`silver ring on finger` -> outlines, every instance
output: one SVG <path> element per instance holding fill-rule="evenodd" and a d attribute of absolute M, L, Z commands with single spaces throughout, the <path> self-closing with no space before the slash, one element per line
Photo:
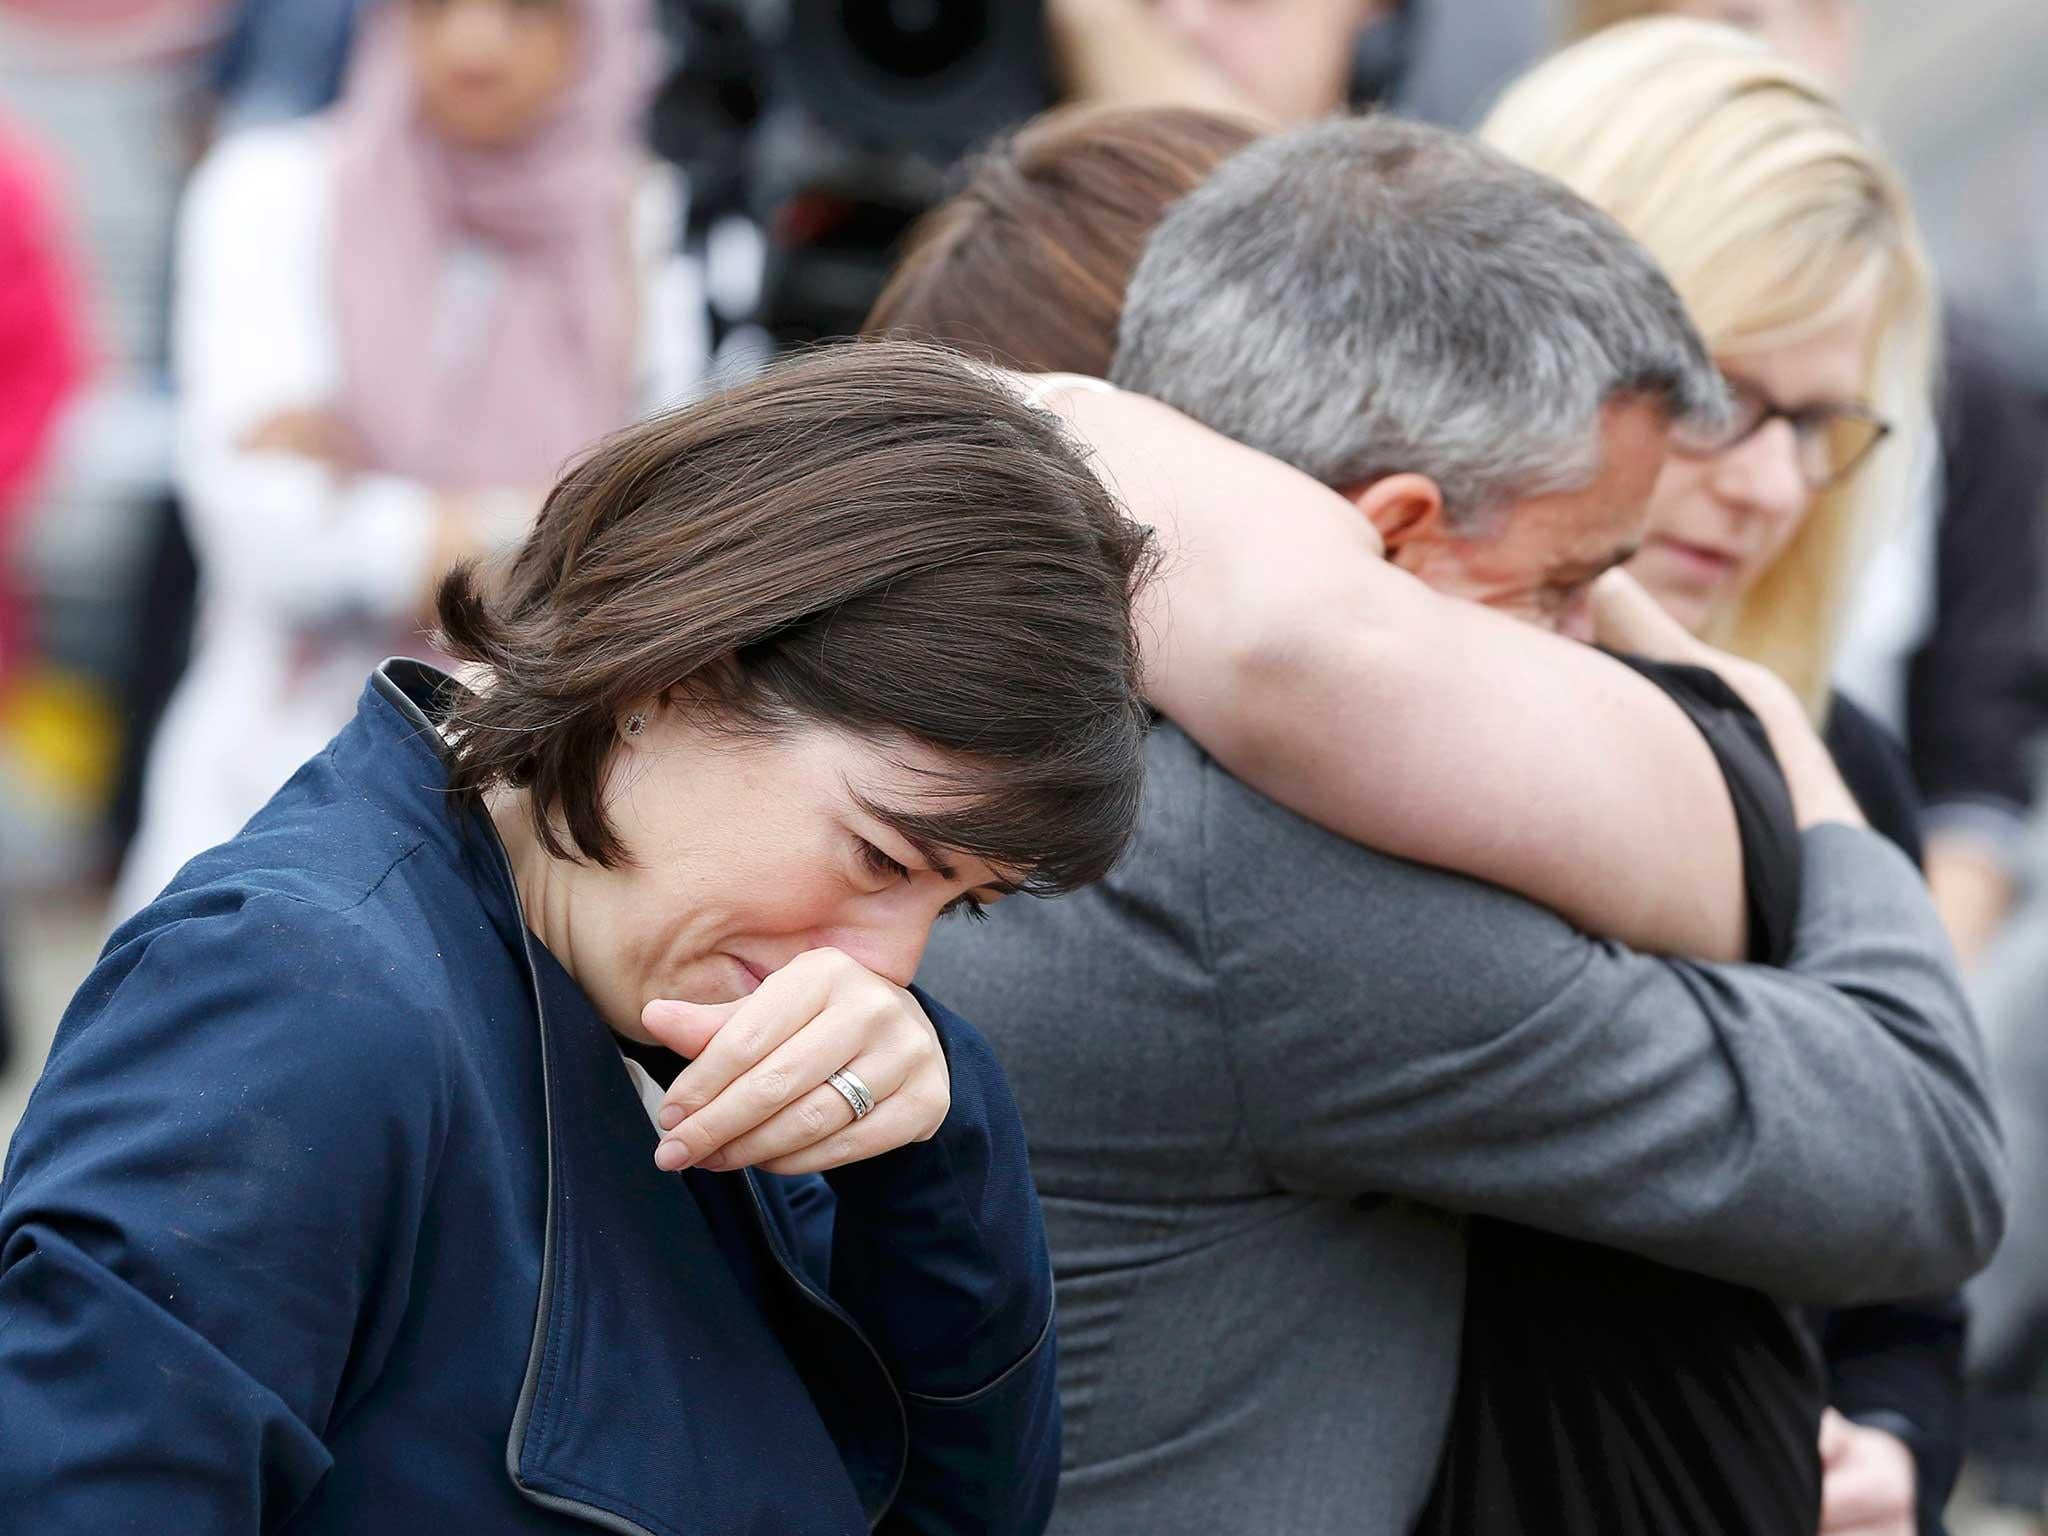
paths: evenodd
<path fill-rule="evenodd" d="M 849 1069 L 842 1068 L 829 1075 L 826 1081 L 844 1098 L 851 1110 L 856 1122 L 864 1118 L 873 1110 L 876 1101 L 864 1082 Z"/>

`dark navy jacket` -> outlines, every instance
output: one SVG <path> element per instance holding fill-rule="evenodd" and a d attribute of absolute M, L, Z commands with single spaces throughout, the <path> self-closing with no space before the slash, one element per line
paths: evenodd
<path fill-rule="evenodd" d="M 1060 1450 L 1048 1257 L 1017 1112 L 989 1048 L 966 1024 L 925 1000 L 952 1067 L 953 1109 L 935 1138 L 816 1180 L 656 1171 L 653 1132 L 611 1038 L 573 981 L 527 933 L 489 820 L 451 814 L 427 716 L 446 679 L 400 661 L 374 676 L 353 723 L 234 840 L 190 865 L 163 897 L 116 933 L 64 1019 L 0 1182 L 0 1526 L 40 1532 L 562 1532 L 588 1528 L 657 1533 L 1037 1532 L 1049 1516 Z"/>

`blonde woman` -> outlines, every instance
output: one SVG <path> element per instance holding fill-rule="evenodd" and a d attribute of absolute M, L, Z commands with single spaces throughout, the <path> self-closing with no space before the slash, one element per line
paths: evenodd
<path fill-rule="evenodd" d="M 1653 490 L 1649 540 L 1630 568 L 1685 626 L 1779 672 L 1827 724 L 1831 749 L 1874 824 L 1917 852 L 1917 808 L 1900 754 L 1876 724 L 1828 689 L 1846 603 L 1867 553 L 1911 499 L 1914 476 L 1930 451 L 1931 279 L 1902 186 L 1813 75 L 1755 40 L 1723 27 L 1669 18 L 1623 23 L 1567 50 L 1513 86 L 1479 131 L 1494 146 L 1560 179 L 1619 219 L 1663 263 L 1728 381 L 1738 406 L 1730 430 L 1672 453 Z M 1949 1307 L 1839 1313 L 1827 1326 L 1857 1336 L 1830 1351 L 1835 1401 L 1865 1423 L 1830 1415 L 1821 1444 L 1829 1476 L 1823 1530 L 1913 1531 L 1915 1511 L 1935 1522 L 1953 1472 L 1954 1369 L 1960 1330 Z M 1911 1340 L 1940 1339 L 1908 1401 L 1857 1377 L 1864 1344 L 1886 1353 Z"/>
<path fill-rule="evenodd" d="M 1950 304 L 1944 313 L 1939 477 L 1934 487 L 1931 539 L 1923 527 L 1888 551 L 1859 600 L 1841 671 L 1893 697 L 1917 788 L 1926 803 L 1926 869 L 1939 907 L 1965 961 L 1978 957 L 2002 925 L 2016 896 L 2012 859 L 2033 793 L 2028 744 L 2048 723 L 2038 688 L 2039 650 L 2033 621 L 2046 586 L 2041 510 L 2048 501 L 2048 426 L 2039 397 L 2014 372 L 1993 317 Z M 1749 31 L 1839 92 L 1858 71 L 1860 19 L 1852 0 L 1576 0 L 1570 19 L 1580 36 L 1631 19 L 1667 14 L 1723 22 Z"/>

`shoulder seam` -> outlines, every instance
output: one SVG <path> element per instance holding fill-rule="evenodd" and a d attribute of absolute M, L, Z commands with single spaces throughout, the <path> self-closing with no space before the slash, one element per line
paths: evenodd
<path fill-rule="evenodd" d="M 327 906 L 300 895 L 282 891 L 264 891 L 263 895 L 275 896 L 323 912 L 335 915 L 351 912 L 367 903 L 398 868 L 402 864 L 414 856 L 425 844 L 425 839 L 414 841 L 395 856 L 390 863 L 358 897 L 342 906 Z"/>

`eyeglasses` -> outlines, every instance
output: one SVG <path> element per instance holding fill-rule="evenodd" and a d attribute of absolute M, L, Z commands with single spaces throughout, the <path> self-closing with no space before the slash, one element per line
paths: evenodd
<path fill-rule="evenodd" d="M 1844 481 L 1893 430 L 1891 424 L 1869 407 L 1855 403 L 1786 408 L 1747 380 L 1728 378 L 1727 383 L 1732 409 L 1724 429 L 1705 432 L 1682 429 L 1673 435 L 1672 449 L 1690 458 L 1704 458 L 1727 452 L 1750 440 L 1772 422 L 1783 420 L 1793 432 L 1797 465 L 1808 487 L 1818 494 Z"/>

